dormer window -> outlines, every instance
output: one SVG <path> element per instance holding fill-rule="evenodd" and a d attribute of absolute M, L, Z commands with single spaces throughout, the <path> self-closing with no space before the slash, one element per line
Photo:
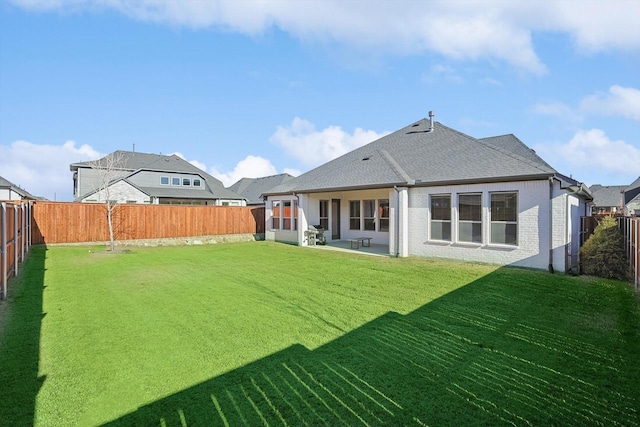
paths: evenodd
<path fill-rule="evenodd" d="M 190 186 L 191 184 L 191 179 L 189 178 L 183 178 L 182 181 L 182 185 L 185 186 Z"/>
<path fill-rule="evenodd" d="M 169 177 L 163 176 L 162 175 L 160 184 L 163 185 L 169 185 Z"/>
<path fill-rule="evenodd" d="M 180 178 L 174 177 L 172 179 L 172 185 L 175 186 L 180 186 Z"/>
<path fill-rule="evenodd" d="M 201 180 L 198 178 L 194 178 L 193 181 L 193 186 L 196 187 L 200 187 L 201 185 Z"/>

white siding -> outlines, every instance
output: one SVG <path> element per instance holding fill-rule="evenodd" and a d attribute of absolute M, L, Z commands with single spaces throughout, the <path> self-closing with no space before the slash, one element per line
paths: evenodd
<path fill-rule="evenodd" d="M 108 198 L 111 200 L 115 200 L 119 203 L 140 203 L 138 204 L 150 203 L 150 199 L 149 196 L 139 190 L 126 182 L 121 180 L 110 186 Z M 91 202 L 102 203 L 106 201 L 107 197 L 104 191 L 99 191 L 83 199 L 82 202 Z"/>

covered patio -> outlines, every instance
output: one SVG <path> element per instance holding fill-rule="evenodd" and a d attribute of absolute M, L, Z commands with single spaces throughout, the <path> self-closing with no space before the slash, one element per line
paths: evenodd
<path fill-rule="evenodd" d="M 364 254 L 368 255 L 389 257 L 390 255 L 388 245 L 372 243 L 368 246 L 364 246 L 360 245 L 357 249 L 353 246 L 349 240 L 337 240 L 333 241 L 329 241 L 323 245 L 320 244 L 308 247 L 321 250 L 329 250 L 347 252 Z"/>

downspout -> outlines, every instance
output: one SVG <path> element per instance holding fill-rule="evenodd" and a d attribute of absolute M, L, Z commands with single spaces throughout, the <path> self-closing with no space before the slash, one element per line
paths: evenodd
<path fill-rule="evenodd" d="M 555 273 L 554 272 L 553 261 L 553 177 L 550 177 L 549 180 L 549 260 L 548 269 L 551 274 Z"/>
<path fill-rule="evenodd" d="M 394 224 L 395 234 L 394 238 L 395 240 L 395 258 L 399 257 L 399 227 L 400 223 L 399 210 L 399 192 L 398 187 L 394 184 L 394 189 L 396 192 L 396 198 L 395 202 L 396 208 Z"/>

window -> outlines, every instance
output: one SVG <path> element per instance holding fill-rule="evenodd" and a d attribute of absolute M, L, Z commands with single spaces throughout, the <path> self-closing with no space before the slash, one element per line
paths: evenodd
<path fill-rule="evenodd" d="M 190 186 L 191 184 L 191 179 L 189 178 L 183 178 L 182 181 L 182 185 L 185 186 Z"/>
<path fill-rule="evenodd" d="M 451 241 L 451 196 L 447 194 L 445 195 L 431 195 L 431 233 L 430 238 L 433 240 Z"/>
<path fill-rule="evenodd" d="M 329 201 L 327 200 L 320 200 L 319 203 L 319 224 L 323 229 L 328 230 L 329 226 L 329 212 Z"/>
<path fill-rule="evenodd" d="M 364 220 L 364 230 L 371 230 L 375 231 L 375 200 L 363 200 Z"/>
<path fill-rule="evenodd" d="M 173 177 L 172 180 L 172 185 L 176 186 L 180 186 L 180 178 L 176 177 Z"/>
<path fill-rule="evenodd" d="M 161 177 L 161 181 L 160 184 L 163 185 L 169 185 L 169 177 L 163 177 L 165 176 Z"/>
<path fill-rule="evenodd" d="M 291 228 L 291 219 L 292 215 L 291 202 L 290 200 L 286 200 L 282 202 L 283 208 L 283 216 L 282 214 L 283 220 L 283 230 L 290 230 Z"/>
<path fill-rule="evenodd" d="M 481 194 L 460 194 L 458 197 L 458 212 L 459 216 L 458 221 L 458 240 L 462 242 L 482 243 L 482 198 Z"/>
<path fill-rule="evenodd" d="M 511 245 L 517 245 L 517 231 L 518 197 L 517 193 L 492 193 L 491 196 L 491 243 Z"/>
<path fill-rule="evenodd" d="M 387 232 L 389 231 L 389 199 L 382 199 L 378 201 L 378 231 Z"/>
<path fill-rule="evenodd" d="M 272 217 L 272 228 L 275 229 L 280 229 L 280 201 L 273 201 L 272 204 L 272 208 L 273 212 Z"/>
<path fill-rule="evenodd" d="M 360 230 L 360 201 L 349 201 L 350 209 L 350 230 Z"/>
<path fill-rule="evenodd" d="M 196 187 L 200 187 L 201 185 L 201 180 L 198 178 L 194 178 L 193 181 L 193 186 Z"/>

